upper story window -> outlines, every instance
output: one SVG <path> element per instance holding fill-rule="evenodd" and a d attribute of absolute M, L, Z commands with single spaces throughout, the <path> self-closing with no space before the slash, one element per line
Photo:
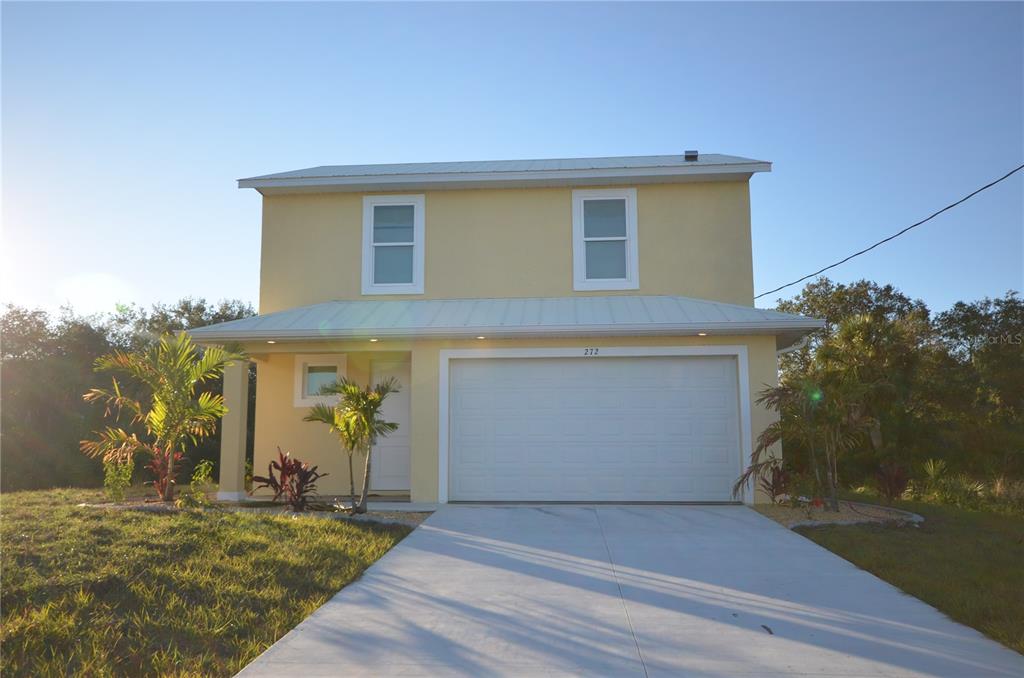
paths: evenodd
<path fill-rule="evenodd" d="M 573 255 L 574 289 L 578 291 L 639 289 L 637 230 L 636 188 L 613 189 L 574 190 L 572 194 L 573 222 Z"/>
<path fill-rule="evenodd" d="M 362 294 L 423 294 L 424 287 L 424 195 L 380 195 L 363 197 L 363 239 Z"/>

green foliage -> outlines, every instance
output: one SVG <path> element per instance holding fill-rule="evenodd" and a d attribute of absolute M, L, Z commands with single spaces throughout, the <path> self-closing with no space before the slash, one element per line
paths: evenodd
<path fill-rule="evenodd" d="M 270 515 L 188 510 L 169 514 L 77 507 L 78 503 L 102 500 L 98 490 L 53 490 L 1 495 L 3 519 L 0 523 L 0 566 L 4 577 L 0 595 L 0 674 L 7 676 L 100 676 L 116 678 L 142 676 L 232 676 L 366 569 L 409 532 L 408 528 L 312 518 L 297 520 Z"/>
<path fill-rule="evenodd" d="M 754 478 L 764 481 L 779 468 L 780 462 L 774 451 L 781 441 L 801 445 L 808 453 L 806 460 L 815 482 L 814 496 L 829 496 L 832 510 L 838 511 L 839 464 L 861 441 L 874 422 L 866 413 L 864 402 L 866 389 L 863 383 L 816 368 L 811 377 L 763 389 L 756 403 L 780 414 L 779 418 L 770 424 L 759 434 L 750 465 L 737 480 L 733 488 L 733 496 L 738 496 L 744 486 Z"/>
<path fill-rule="evenodd" d="M 0 313 L 0 355 L 3 377 L 0 381 L 0 427 L 3 433 L 3 472 L 0 476 L 0 491 L 60 486 L 101 487 L 104 475 L 101 461 L 78 454 L 78 442 L 103 425 L 103 411 L 83 402 L 78 394 L 103 385 L 104 379 L 91 369 L 96 358 L 117 349 L 133 352 L 151 344 L 154 337 L 171 330 L 183 329 L 250 316 L 255 312 L 250 306 L 237 301 L 208 304 L 201 300 L 185 299 L 172 306 L 158 305 L 148 312 L 136 307 L 125 307 L 113 316 L 77 316 L 68 308 L 53 316 L 41 311 L 8 305 Z M 219 433 L 214 433 L 189 450 L 191 460 L 216 459 L 219 446 Z M 219 378 L 206 381 L 200 389 L 218 395 L 223 387 Z M 254 403 L 255 389 L 250 390 L 250 409 Z M 143 394 L 132 389 L 129 394 L 137 398 Z M 256 379 L 252 369 L 250 379 Z"/>
<path fill-rule="evenodd" d="M 338 396 L 338 402 L 334 407 L 321 403 L 313 407 L 305 417 L 303 421 L 324 423 L 330 427 L 331 432 L 336 434 L 347 454 L 349 471 L 352 512 L 365 513 L 371 462 L 371 451 L 378 438 L 386 436 L 398 429 L 398 424 L 385 421 L 381 414 L 384 401 L 390 394 L 399 392 L 400 384 L 392 377 L 367 389 L 354 381 L 344 378 L 321 389 L 321 395 Z M 352 457 L 358 452 L 364 455 L 364 473 L 358 502 L 355 494 Z"/>
<path fill-rule="evenodd" d="M 925 477 L 925 481 L 928 485 L 929 489 L 936 487 L 939 482 L 946 473 L 946 461 L 939 459 L 929 459 L 924 462 L 923 467 Z"/>
<path fill-rule="evenodd" d="M 843 484 L 874 483 L 883 464 L 920 472 L 924 461 L 931 458 L 945 462 L 953 473 L 963 473 L 973 478 L 1024 478 L 1024 301 L 1013 291 L 1000 298 L 959 304 L 933 317 L 922 301 L 910 299 L 891 286 L 862 281 L 843 286 L 824 278 L 807 285 L 796 298 L 778 303 L 778 310 L 825 318 L 826 327 L 813 335 L 807 346 L 782 356 L 780 382 L 783 387 L 808 381 L 839 382 L 858 386 L 863 418 L 872 421 L 866 435 L 842 456 L 836 473 Z M 811 471 L 812 450 L 799 435 L 790 435 L 785 444 L 785 455 L 797 471 Z M 782 411 L 783 420 L 801 415 L 797 410 Z M 793 422 L 783 421 L 782 427 L 794 428 Z"/>
<path fill-rule="evenodd" d="M 104 474 L 104 489 L 109 499 L 115 502 L 122 502 L 125 498 L 126 491 L 131 485 L 134 468 L 134 460 L 109 459 L 103 462 Z"/>
<path fill-rule="evenodd" d="M 951 473 L 947 471 L 947 465 L 943 460 L 929 459 L 922 466 L 921 477 L 910 482 L 906 496 L 915 501 L 954 506 L 962 508 L 1024 516 L 1024 480 L 1014 479 L 1004 476 L 997 477 L 989 481 L 980 481 L 963 473 Z"/>
<path fill-rule="evenodd" d="M 213 463 L 208 460 L 201 460 L 195 467 L 188 488 L 182 491 L 175 503 L 178 508 L 203 508 L 212 505 L 206 494 L 206 490 L 212 482 Z"/>
<path fill-rule="evenodd" d="M 221 395 L 208 392 L 197 392 L 197 387 L 209 380 L 222 375 L 224 368 L 242 357 L 219 347 L 208 347 L 201 352 L 187 333 L 181 333 L 174 337 L 164 337 L 146 349 L 134 352 L 117 351 L 96 359 L 96 371 L 112 371 L 125 374 L 143 387 L 145 395 L 141 400 L 127 395 L 115 377 L 109 389 L 92 388 L 83 396 L 86 401 L 104 403 L 106 416 L 117 419 L 125 411 L 133 424 L 143 428 L 145 439 L 120 427 L 108 427 L 95 433 L 95 438 L 81 441 L 81 449 L 86 455 L 110 460 L 131 459 L 138 451 L 150 455 L 154 461 L 149 466 L 158 473 L 154 485 L 165 502 L 172 500 L 177 461 L 188 445 L 212 434 L 218 421 L 227 411 Z"/>

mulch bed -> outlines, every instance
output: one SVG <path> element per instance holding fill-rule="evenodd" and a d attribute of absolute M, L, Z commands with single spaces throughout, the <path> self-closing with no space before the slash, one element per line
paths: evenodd
<path fill-rule="evenodd" d="M 924 521 L 921 516 L 894 508 L 848 501 L 839 501 L 840 509 L 838 513 L 822 507 L 793 507 L 786 505 L 756 505 L 754 509 L 788 528 L 800 526 L 809 526 L 837 524 L 880 523 L 897 523 L 916 524 Z"/>

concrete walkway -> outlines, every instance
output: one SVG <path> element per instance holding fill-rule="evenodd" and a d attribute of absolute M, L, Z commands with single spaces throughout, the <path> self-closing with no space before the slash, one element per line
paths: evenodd
<path fill-rule="evenodd" d="M 445 506 L 387 555 L 245 669 L 242 676 L 560 676 L 951 676 L 1024 676 L 1024 657 L 943 616 L 939 612 L 743 506 L 556 506 L 500 507 Z"/>

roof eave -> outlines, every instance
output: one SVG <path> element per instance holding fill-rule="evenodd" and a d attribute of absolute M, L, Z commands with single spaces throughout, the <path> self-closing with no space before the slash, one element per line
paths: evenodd
<path fill-rule="evenodd" d="M 604 185 L 623 182 L 652 183 L 683 181 L 747 180 L 755 172 L 771 172 L 771 162 L 757 161 L 746 163 L 727 163 L 715 165 L 672 166 L 637 168 L 617 168 L 574 170 L 547 170 L 459 173 L 447 173 L 275 178 L 257 177 L 238 179 L 238 188 L 253 188 L 265 193 L 309 191 L 339 191 L 445 189 L 470 188 L 478 186 L 502 187 L 578 185 Z"/>
<path fill-rule="evenodd" d="M 670 336 L 772 335 L 786 338 L 789 343 L 823 326 L 823 321 L 807 318 L 798 321 L 760 323 L 738 322 L 723 322 L 692 324 L 625 324 L 582 326 L 577 325 L 549 326 L 498 327 L 494 326 L 419 328 L 351 328 L 327 330 L 257 330 L 206 332 L 199 328 L 190 332 L 195 340 L 202 344 L 251 341 L 302 342 L 331 340 L 388 339 L 409 340 L 426 338 L 437 339 L 470 339 L 481 336 L 493 339 L 544 337 L 566 338 L 583 337 Z"/>

